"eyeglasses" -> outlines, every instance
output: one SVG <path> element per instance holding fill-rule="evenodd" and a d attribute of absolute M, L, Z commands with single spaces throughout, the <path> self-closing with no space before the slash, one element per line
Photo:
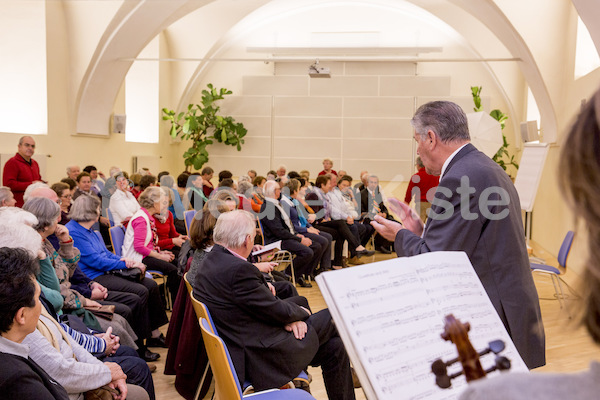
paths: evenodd
<path fill-rule="evenodd" d="M 72 194 L 68 193 L 70 194 L 65 194 L 60 197 L 62 198 L 72 198 Z"/>

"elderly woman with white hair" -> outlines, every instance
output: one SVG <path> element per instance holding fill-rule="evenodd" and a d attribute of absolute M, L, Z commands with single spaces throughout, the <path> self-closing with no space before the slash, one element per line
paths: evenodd
<path fill-rule="evenodd" d="M 158 244 L 158 237 L 156 230 L 155 214 L 161 214 L 162 210 L 168 208 L 169 202 L 168 198 L 159 187 L 148 187 L 141 194 L 138 199 L 141 208 L 132 216 L 127 228 L 121 254 L 125 257 L 147 265 L 147 269 L 159 271 L 167 277 L 167 284 L 173 299 L 176 299 L 181 279 L 176 266 L 172 262 L 175 258 L 171 251 L 161 250 Z"/>

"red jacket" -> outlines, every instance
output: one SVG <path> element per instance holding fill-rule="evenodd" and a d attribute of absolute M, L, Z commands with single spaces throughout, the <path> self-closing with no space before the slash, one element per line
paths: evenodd
<path fill-rule="evenodd" d="M 161 223 L 159 219 L 155 217 L 155 223 L 158 239 L 158 247 L 162 250 L 169 250 L 173 248 L 173 243 L 172 239 L 180 236 L 176 230 L 174 225 L 173 214 L 168 210 L 168 216 L 165 223 Z"/>
<path fill-rule="evenodd" d="M 17 207 L 22 207 L 24 203 L 23 196 L 25 190 L 32 182 L 41 180 L 41 177 L 38 163 L 33 158 L 29 164 L 18 152 L 16 155 L 7 161 L 4 167 L 3 174 L 3 185 L 9 187 L 14 195 Z"/>
<path fill-rule="evenodd" d="M 413 195 L 413 188 L 419 188 L 420 192 L 420 197 L 414 201 L 427 202 L 431 202 L 433 198 L 433 192 L 428 200 L 426 196 L 429 190 L 438 186 L 439 182 L 439 176 L 434 176 L 427 173 L 424 167 L 419 169 L 417 173 L 412 176 L 407 189 L 405 197 L 405 203 L 409 204 Z M 416 184 L 415 181 L 419 181 Z"/>

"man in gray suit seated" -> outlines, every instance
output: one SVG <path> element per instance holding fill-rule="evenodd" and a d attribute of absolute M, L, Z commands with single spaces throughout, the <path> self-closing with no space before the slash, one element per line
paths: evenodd
<path fill-rule="evenodd" d="M 415 132 L 414 137 L 417 144 L 417 150 L 429 174 L 440 176 L 440 180 L 425 227 L 415 211 L 397 199 L 390 199 L 390 207 L 401 218 L 403 225 L 377 216 L 372 224 L 383 237 L 394 242 L 398 257 L 410 256 L 433 251 L 464 251 L 468 256 L 486 291 L 525 363 L 530 369 L 545 365 L 545 339 L 538 297 L 529 266 L 518 195 L 508 175 L 497 164 L 471 144 L 466 115 L 458 105 L 445 101 L 436 101 L 422 105 L 417 111 L 411 122 Z"/>

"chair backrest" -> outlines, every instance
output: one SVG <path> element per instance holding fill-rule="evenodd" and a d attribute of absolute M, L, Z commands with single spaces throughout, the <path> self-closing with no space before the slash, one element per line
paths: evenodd
<path fill-rule="evenodd" d="M 566 268 L 566 263 L 567 259 L 574 237 L 574 232 L 572 231 L 568 231 L 563 241 L 559 251 L 557 259 L 560 266 Z"/>
<path fill-rule="evenodd" d="M 260 230 L 261 234 L 261 237 L 262 243 L 261 243 L 264 247 L 265 243 L 264 234 L 264 230 L 261 223 L 259 218 L 257 216 L 257 220 L 258 226 Z"/>
<path fill-rule="evenodd" d="M 110 227 L 109 230 L 109 234 L 114 255 L 115 254 L 121 257 L 122 253 L 122 247 L 124 242 L 125 234 L 125 230 L 123 226 L 119 225 L 118 226 Z"/>
<path fill-rule="evenodd" d="M 191 284 L 188 279 L 188 273 L 186 272 L 183 277 L 185 282 L 185 284 L 189 294 L 191 295 L 193 292 L 193 288 L 191 285 Z M 200 318 L 199 316 L 196 317 Z"/>
<path fill-rule="evenodd" d="M 184 277 L 190 298 L 197 318 L 203 318 L 207 320 L 209 324 L 211 332 L 215 334 L 218 334 L 212 318 L 210 313 L 207 308 L 205 304 L 196 299 L 193 295 L 193 289 L 190 283 L 187 278 L 187 272 Z"/>
<path fill-rule="evenodd" d="M 109 220 L 110 223 L 110 227 L 116 226 L 114 224 L 114 218 L 112 214 L 112 213 L 109 208 L 106 208 L 107 216 Z"/>
<path fill-rule="evenodd" d="M 222 339 L 210 331 L 210 326 L 208 321 L 200 317 L 199 322 L 205 346 L 208 356 L 210 364 L 215 380 L 215 394 L 219 399 L 238 400 L 242 400 L 242 392 L 238 378 L 228 350 Z"/>
<path fill-rule="evenodd" d="M 188 210 L 184 212 L 185 222 L 186 229 L 187 235 L 191 235 L 190 234 L 191 225 L 195 216 L 196 212 L 196 210 Z"/>

